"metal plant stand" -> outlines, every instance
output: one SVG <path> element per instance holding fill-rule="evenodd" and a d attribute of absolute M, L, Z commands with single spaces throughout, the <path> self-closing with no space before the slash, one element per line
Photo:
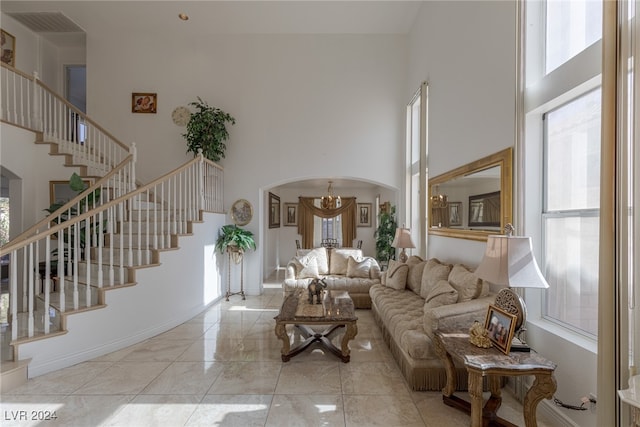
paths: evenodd
<path fill-rule="evenodd" d="M 233 295 L 241 295 L 243 300 L 245 300 L 245 294 L 243 288 L 243 267 L 244 257 L 242 252 L 231 250 L 227 247 L 228 259 L 228 277 L 227 284 L 226 301 L 229 301 L 229 297 Z M 240 291 L 236 292 L 231 292 L 231 277 L 232 257 L 232 253 L 237 254 L 234 256 L 240 256 Z"/>

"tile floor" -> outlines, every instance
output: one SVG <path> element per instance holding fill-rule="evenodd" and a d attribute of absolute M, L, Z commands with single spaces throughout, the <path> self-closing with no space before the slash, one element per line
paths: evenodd
<path fill-rule="evenodd" d="M 247 297 L 246 301 L 233 295 L 230 302 L 221 301 L 186 323 L 144 342 L 87 362 L 32 379 L 25 385 L 0 397 L 0 422 L 2 426 L 166 426 L 424 426 L 469 426 L 469 415 L 444 405 L 439 392 L 411 392 L 385 344 L 369 310 L 358 310 L 358 335 L 350 344 L 352 351 L 351 362 L 347 364 L 313 346 L 287 363 L 281 363 L 280 342 L 274 335 L 274 319 L 282 300 L 282 293 L 278 285 L 265 285 L 265 293 L 258 297 Z M 520 407 L 505 388 L 501 415 L 517 425 L 524 425 Z M 54 412 L 57 418 L 51 421 L 37 420 Z M 545 423 L 538 412 L 540 427 L 552 425 Z"/>

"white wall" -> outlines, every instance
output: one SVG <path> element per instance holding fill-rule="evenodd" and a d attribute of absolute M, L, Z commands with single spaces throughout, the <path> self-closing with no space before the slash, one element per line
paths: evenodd
<path fill-rule="evenodd" d="M 260 247 L 264 235 L 277 235 L 278 231 L 264 228 L 264 190 L 281 183 L 312 177 L 344 176 L 384 183 L 397 188 L 401 179 L 399 147 L 403 142 L 406 63 L 406 36 L 395 35 L 218 35 L 214 38 L 193 40 L 189 46 L 177 45 L 170 34 L 158 33 L 150 41 L 146 35 L 123 34 L 98 27 L 87 29 L 88 113 L 124 142 L 137 142 L 139 152 L 138 177 L 147 181 L 186 161 L 191 156 L 185 154 L 184 129 L 173 125 L 170 116 L 172 109 L 200 97 L 234 116 L 238 123 L 231 128 L 226 159 L 221 162 L 225 169 L 225 209 L 240 197 L 249 200 L 255 208 L 254 220 L 246 227 L 255 233 Z M 246 284 L 250 294 L 259 292 L 262 268 L 275 266 L 280 260 L 273 258 L 262 262 L 261 247 L 247 258 Z M 131 92 L 158 92 L 158 114 L 132 114 L 130 110 Z M 278 247 L 269 245 L 269 250 L 278 253 Z"/>

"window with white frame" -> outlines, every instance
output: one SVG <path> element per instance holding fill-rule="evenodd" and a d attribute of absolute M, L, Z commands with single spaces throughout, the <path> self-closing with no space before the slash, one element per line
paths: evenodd
<path fill-rule="evenodd" d="M 426 254 L 426 234 L 427 214 L 425 194 L 427 177 L 426 170 L 426 154 L 427 150 L 426 135 L 427 84 L 423 83 L 414 95 L 411 101 L 407 106 L 407 143 L 406 147 L 407 169 L 407 202 L 408 214 L 407 218 L 413 241 L 420 253 Z M 404 222 L 400 219 L 399 223 Z"/>
<path fill-rule="evenodd" d="M 597 335 L 598 275 L 600 180 L 600 110 L 601 101 L 600 90 L 596 89 L 544 114 L 544 180 L 545 198 L 543 211 L 544 273 L 550 285 L 546 295 L 545 310 L 547 316 L 592 335 Z"/>
<path fill-rule="evenodd" d="M 591 337 L 597 336 L 600 179 L 600 129 L 601 93 L 600 88 L 601 64 L 602 2 L 598 0 L 548 0 L 526 2 L 525 88 L 524 92 L 525 136 L 523 143 L 525 178 L 524 206 L 526 234 L 531 235 L 538 244 L 541 267 L 550 286 L 542 296 L 539 315 L 564 326 L 569 330 Z"/>

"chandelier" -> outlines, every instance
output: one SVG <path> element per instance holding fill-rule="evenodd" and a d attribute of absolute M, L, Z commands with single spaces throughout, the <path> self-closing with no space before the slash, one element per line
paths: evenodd
<path fill-rule="evenodd" d="M 340 201 L 340 196 L 334 196 L 333 192 L 332 181 L 328 181 L 327 196 L 323 196 L 321 199 L 321 205 L 322 209 L 336 209 L 337 205 Z"/>
<path fill-rule="evenodd" d="M 431 196 L 431 202 L 432 208 L 446 208 L 448 203 L 448 199 L 447 195 L 439 194 L 438 187 L 437 185 L 435 188 L 435 195 Z"/>

